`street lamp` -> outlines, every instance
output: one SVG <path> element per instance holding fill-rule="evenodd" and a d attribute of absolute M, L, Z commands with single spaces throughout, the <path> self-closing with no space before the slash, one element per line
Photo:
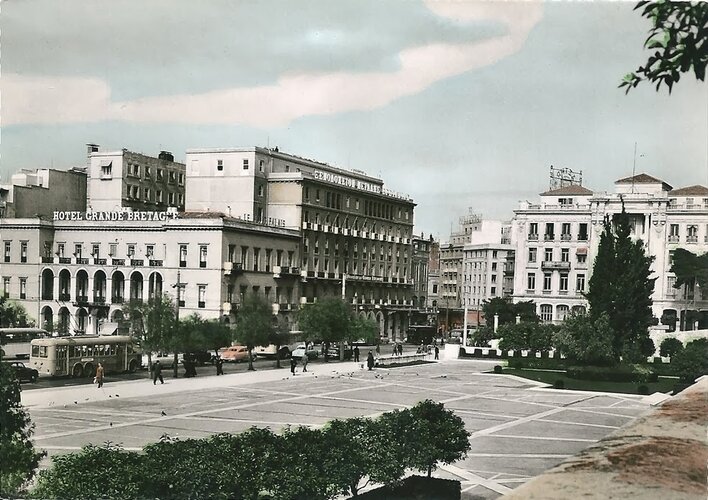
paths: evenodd
<path fill-rule="evenodd" d="M 181 275 L 179 269 L 177 272 L 177 282 L 171 286 L 177 289 L 177 295 L 175 315 L 175 331 L 178 335 L 179 329 L 179 318 L 180 306 L 181 292 L 186 284 L 181 282 Z M 173 369 L 174 377 L 178 379 L 178 353 L 175 347 L 173 354 Z"/>

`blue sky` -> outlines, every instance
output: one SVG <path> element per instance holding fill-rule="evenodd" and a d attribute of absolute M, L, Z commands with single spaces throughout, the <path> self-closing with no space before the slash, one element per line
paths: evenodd
<path fill-rule="evenodd" d="M 638 143 L 637 167 L 678 187 L 708 183 L 708 87 L 687 74 L 670 95 L 644 84 L 627 95 L 617 87 L 623 75 L 645 62 L 646 53 L 641 47 L 649 26 L 627 2 L 559 2 L 537 3 L 391 0 L 209 1 L 150 0 L 11 0 L 3 2 L 0 17 L 2 45 L 0 176 L 3 180 L 20 168 L 67 167 L 83 164 L 86 142 L 154 154 L 166 148 L 183 160 L 185 148 L 269 145 L 291 153 L 381 176 L 389 188 L 411 195 L 417 203 L 416 230 L 446 238 L 451 226 L 470 206 L 487 217 L 508 218 L 519 200 L 533 199 L 548 186 L 549 165 L 583 170 L 584 184 L 597 191 L 611 190 L 613 181 L 632 172 L 634 142 Z"/>

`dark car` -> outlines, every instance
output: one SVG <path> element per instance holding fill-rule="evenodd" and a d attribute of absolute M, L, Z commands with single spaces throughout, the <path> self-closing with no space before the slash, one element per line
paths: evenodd
<path fill-rule="evenodd" d="M 37 370 L 27 367 L 21 362 L 14 362 L 10 363 L 5 363 L 13 369 L 15 373 L 17 378 L 20 382 L 24 381 L 28 381 L 33 383 L 37 381 L 39 375 Z"/>
<path fill-rule="evenodd" d="M 209 364 L 213 364 L 215 360 L 213 354 L 208 351 L 195 351 L 193 352 L 189 352 L 184 354 L 184 359 L 195 363 L 199 365 Z"/>

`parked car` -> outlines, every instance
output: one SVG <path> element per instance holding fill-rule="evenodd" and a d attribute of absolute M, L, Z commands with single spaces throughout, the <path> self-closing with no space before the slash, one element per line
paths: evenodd
<path fill-rule="evenodd" d="M 184 354 L 184 359 L 194 362 L 200 365 L 209 364 L 213 364 L 215 360 L 214 354 L 208 351 L 192 351 Z"/>
<path fill-rule="evenodd" d="M 28 381 L 33 383 L 37 381 L 39 375 L 37 370 L 26 366 L 21 362 L 13 362 L 9 363 L 4 363 L 13 369 L 15 373 L 17 378 L 20 382 L 24 381 Z"/>
<path fill-rule="evenodd" d="M 302 356 L 306 354 L 309 360 L 317 359 L 319 355 L 319 351 L 313 347 L 307 348 L 305 344 L 298 345 L 292 352 L 291 356 L 299 360 Z"/>
<path fill-rule="evenodd" d="M 225 348 L 220 351 L 220 355 L 221 359 L 225 362 L 239 362 L 248 360 L 248 349 L 246 346 L 236 345 Z M 253 361 L 258 357 L 254 352 L 252 356 Z"/>
<path fill-rule="evenodd" d="M 174 361 L 174 357 L 173 353 L 157 352 L 151 354 L 151 360 L 153 364 L 159 360 L 162 368 L 172 368 Z M 143 354 L 143 366 L 149 368 L 148 362 L 148 358 L 147 354 Z M 182 364 L 184 357 L 183 353 L 178 353 L 178 365 Z"/>
<path fill-rule="evenodd" d="M 267 346 L 259 346 L 253 351 L 259 356 L 276 358 L 276 345 L 271 344 Z M 278 350 L 280 360 L 290 357 L 291 352 L 289 347 L 283 344 Z"/>
<path fill-rule="evenodd" d="M 328 355 L 328 359 L 339 360 L 340 356 L 339 347 L 336 343 L 329 346 Z M 353 348 L 345 344 L 344 349 L 344 360 L 351 360 L 353 356 Z"/>

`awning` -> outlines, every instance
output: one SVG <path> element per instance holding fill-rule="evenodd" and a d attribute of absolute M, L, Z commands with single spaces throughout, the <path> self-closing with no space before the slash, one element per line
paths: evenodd
<path fill-rule="evenodd" d="M 103 167 L 107 167 L 112 166 L 112 160 L 103 160 L 100 162 L 100 166 Z"/>
<path fill-rule="evenodd" d="M 576 254 L 579 255 L 586 255 L 587 253 L 587 248 L 583 247 L 581 247 L 576 249 Z"/>
<path fill-rule="evenodd" d="M 119 324 L 115 322 L 105 322 L 100 325 L 99 330 L 99 335 L 116 335 L 118 330 Z"/>

